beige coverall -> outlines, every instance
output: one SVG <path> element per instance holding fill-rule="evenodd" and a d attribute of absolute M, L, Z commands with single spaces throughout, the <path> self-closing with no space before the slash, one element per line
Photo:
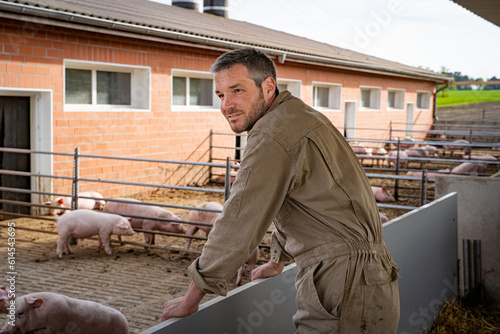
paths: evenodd
<path fill-rule="evenodd" d="M 396 333 L 399 320 L 399 296 L 396 265 L 385 247 L 382 228 L 376 203 L 363 168 L 343 137 L 326 117 L 286 91 L 277 96 L 267 112 L 249 132 L 245 154 L 230 196 L 205 245 L 201 256 L 195 260 L 189 268 L 190 275 L 197 287 L 207 293 L 227 294 L 226 281 L 231 279 L 252 250 L 259 244 L 273 219 L 277 230 L 273 234 L 271 245 L 271 260 L 275 262 L 294 259 L 299 271 L 296 279 L 298 312 L 293 317 L 299 333 Z"/>

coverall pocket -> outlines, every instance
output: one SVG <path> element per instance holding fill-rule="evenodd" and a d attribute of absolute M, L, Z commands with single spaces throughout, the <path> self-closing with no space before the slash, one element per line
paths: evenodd
<path fill-rule="evenodd" d="M 340 318 L 341 306 L 345 291 L 348 262 L 348 256 L 341 256 L 336 258 L 323 260 L 305 269 L 303 275 L 297 279 L 298 288 L 297 303 L 300 309 L 301 304 L 312 313 L 311 316 L 320 319 L 326 319 L 337 320 Z"/>
<path fill-rule="evenodd" d="M 363 297 L 363 311 L 361 329 L 361 333 L 395 333 L 398 326 L 400 309 L 399 300 L 399 294 L 397 280 L 399 276 L 395 267 L 388 270 L 380 265 L 368 265 L 363 268 L 363 274 L 365 283 Z"/>

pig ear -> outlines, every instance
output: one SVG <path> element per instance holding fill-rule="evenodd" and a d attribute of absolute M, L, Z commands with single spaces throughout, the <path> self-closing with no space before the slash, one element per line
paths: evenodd
<path fill-rule="evenodd" d="M 120 221 L 117 225 L 118 227 L 123 228 L 129 228 L 130 225 L 128 224 L 124 221 Z"/>
<path fill-rule="evenodd" d="M 26 297 L 25 301 L 27 302 L 25 303 L 32 305 L 34 309 L 35 308 L 38 308 L 42 306 L 43 304 L 43 299 L 34 297 Z"/>

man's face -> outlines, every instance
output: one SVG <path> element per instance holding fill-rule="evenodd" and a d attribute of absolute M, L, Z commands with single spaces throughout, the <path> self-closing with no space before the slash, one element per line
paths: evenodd
<path fill-rule="evenodd" d="M 221 112 L 227 120 L 232 130 L 236 133 L 240 133 L 244 131 L 249 131 L 253 126 L 264 114 L 270 105 L 270 101 L 265 98 L 262 87 L 265 83 L 261 87 L 257 87 L 252 79 L 249 78 L 247 69 L 244 65 L 238 64 L 226 70 L 223 70 L 215 74 L 215 82 L 216 94 L 221 100 Z"/>

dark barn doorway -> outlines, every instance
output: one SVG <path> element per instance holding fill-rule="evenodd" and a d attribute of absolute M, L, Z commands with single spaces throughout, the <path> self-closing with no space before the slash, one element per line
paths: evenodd
<path fill-rule="evenodd" d="M 30 97 L 14 97 L 0 96 L 0 147 L 20 149 L 30 149 Z M 21 153 L 0 152 L 0 169 L 11 171 L 17 171 L 30 172 L 30 155 Z M 16 188 L 31 190 L 30 177 L 24 176 L 0 174 L 0 187 Z M 0 191 L 0 199 L 10 201 L 17 201 L 31 203 L 31 194 L 8 191 Z M 0 207 L 4 213 L 4 219 L 9 219 L 5 213 L 9 212 L 13 213 L 30 214 L 30 207 L 8 203 L 1 202 Z"/>

